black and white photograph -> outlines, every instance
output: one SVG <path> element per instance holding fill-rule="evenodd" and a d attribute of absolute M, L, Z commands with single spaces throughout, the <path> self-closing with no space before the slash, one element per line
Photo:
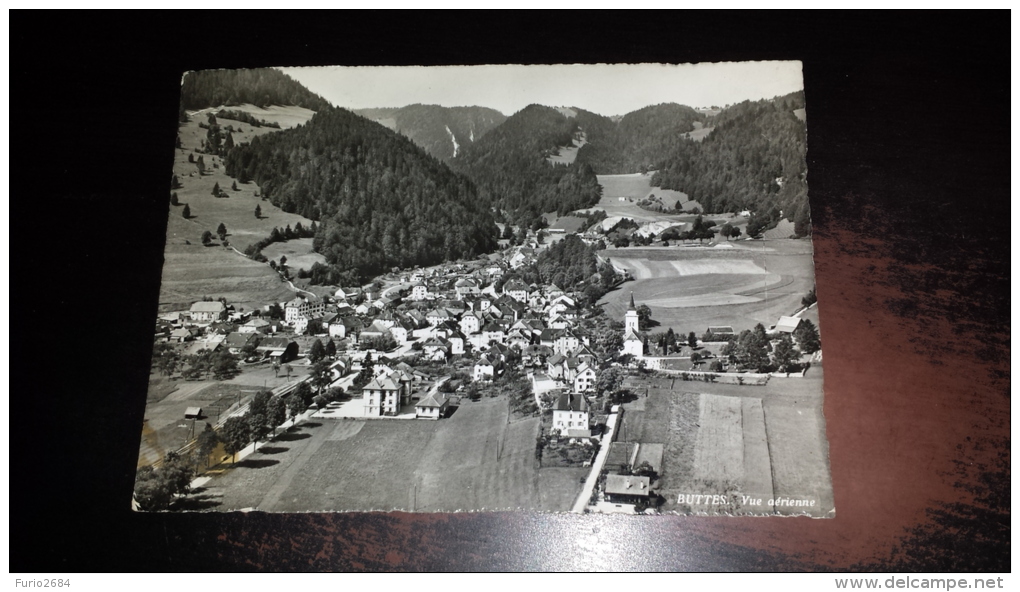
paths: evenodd
<path fill-rule="evenodd" d="M 439 512 L 502 511 L 834 518 L 835 514 L 823 404 L 823 357 L 813 259 L 806 137 L 810 121 L 800 61 L 762 61 L 695 64 L 279 68 L 191 71 L 182 80 L 177 140 L 168 177 L 166 239 L 148 385 L 136 475 L 131 508 L 143 512 Z"/>

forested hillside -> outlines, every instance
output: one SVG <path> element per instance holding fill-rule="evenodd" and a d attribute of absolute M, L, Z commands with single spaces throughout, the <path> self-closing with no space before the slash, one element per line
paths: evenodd
<path fill-rule="evenodd" d="M 271 105 L 294 105 L 317 111 L 329 108 L 330 104 L 281 71 L 270 68 L 222 70 L 207 70 L 188 72 L 184 77 L 181 94 L 181 110 L 194 110 L 222 106 L 231 106 L 249 103 L 261 107 L 267 107 Z"/>
<path fill-rule="evenodd" d="M 458 155 L 468 146 L 479 140 L 491 130 L 506 120 L 506 116 L 496 110 L 483 107 L 445 107 L 437 105 L 412 104 L 398 109 L 365 109 L 354 111 L 360 115 L 376 121 L 406 136 L 433 156 L 448 161 Z"/>
<path fill-rule="evenodd" d="M 774 100 L 746 101 L 728 108 L 714 119 L 715 130 L 701 142 L 683 139 L 675 143 L 664 159 L 652 182 L 656 186 L 685 192 L 689 197 L 701 203 L 706 213 L 710 213 L 748 209 L 756 213 L 753 223 L 767 226 L 781 216 L 795 221 L 798 235 L 809 231 L 809 215 L 807 198 L 806 141 L 806 126 L 793 112 L 804 107 L 804 93 L 798 92 Z"/>
<path fill-rule="evenodd" d="M 594 205 L 600 199 L 601 189 L 591 167 L 583 164 L 552 165 L 545 159 L 559 147 L 571 144 L 579 128 L 576 119 L 566 117 L 554 109 L 538 105 L 530 105 L 514 115 L 469 147 L 451 163 L 453 167 L 469 176 L 477 185 L 481 193 L 497 208 L 506 212 L 514 222 L 531 225 L 545 212 L 565 213 Z"/>
<path fill-rule="evenodd" d="M 684 134 L 694 129 L 694 121 L 705 121 L 705 116 L 688 107 L 672 103 L 667 103 L 646 107 L 627 114 L 615 123 L 609 118 L 578 109 L 577 123 L 586 131 L 588 143 L 579 150 L 577 162 L 589 164 L 599 174 L 626 174 L 655 168 L 671 152 Z"/>
<path fill-rule="evenodd" d="M 297 213 L 319 222 L 314 243 L 315 250 L 325 256 L 329 265 L 312 268 L 313 282 L 335 284 L 357 283 L 392 266 L 430 265 L 441 261 L 473 256 L 496 249 L 497 230 L 486 200 L 481 198 L 470 180 L 454 172 L 407 139 L 345 109 L 330 108 L 319 112 L 305 126 L 257 137 L 251 143 L 234 147 L 225 158 L 226 172 L 233 177 L 256 181 L 271 201 L 285 211 Z"/>

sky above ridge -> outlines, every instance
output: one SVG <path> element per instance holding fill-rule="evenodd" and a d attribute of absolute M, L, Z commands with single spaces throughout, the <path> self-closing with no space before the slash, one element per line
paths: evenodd
<path fill-rule="evenodd" d="M 607 116 L 622 115 L 649 105 L 672 102 L 695 107 L 721 106 L 783 95 L 803 89 L 802 67 L 799 61 L 771 61 L 692 64 L 680 65 L 644 64 L 523 66 L 519 65 L 464 66 L 338 67 L 279 68 L 284 72 L 335 105 L 350 109 L 381 107 L 400 107 L 417 103 L 447 106 L 480 106 L 492 108 L 510 115 L 533 103 L 551 106 L 575 106 Z"/>

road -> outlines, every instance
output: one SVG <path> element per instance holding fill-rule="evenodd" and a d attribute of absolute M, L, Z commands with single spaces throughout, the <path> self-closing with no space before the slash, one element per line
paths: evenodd
<path fill-rule="evenodd" d="M 600 442 L 600 448 L 592 465 L 591 470 L 580 493 L 573 506 L 571 511 L 575 513 L 584 513 L 592 496 L 607 458 L 615 432 L 616 424 L 619 416 L 619 412 L 613 412 L 607 417 L 606 430 Z M 619 409 L 618 405 L 613 409 Z"/>

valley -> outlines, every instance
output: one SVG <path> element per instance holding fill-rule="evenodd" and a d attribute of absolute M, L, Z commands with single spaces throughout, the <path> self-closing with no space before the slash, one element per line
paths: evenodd
<path fill-rule="evenodd" d="M 832 508 L 823 417 L 819 348 L 811 242 L 780 208 L 803 198 L 780 169 L 753 210 L 719 212 L 719 204 L 740 204 L 718 180 L 748 188 L 755 183 L 725 175 L 692 185 L 715 210 L 708 212 L 683 189 L 690 170 L 711 165 L 698 147 L 740 138 L 745 112 L 783 120 L 795 97 L 774 113 L 767 101 L 715 112 L 718 126 L 705 128 L 705 114 L 675 103 L 653 105 L 612 120 L 576 107 L 530 105 L 506 118 L 492 108 L 425 105 L 352 111 L 332 107 L 284 76 L 214 73 L 190 84 L 192 105 L 222 97 L 252 97 L 253 88 L 217 88 L 216 77 L 249 81 L 316 107 L 238 104 L 189 110 L 175 151 L 174 176 L 136 500 L 142 509 L 304 511 L 465 511 L 514 509 L 618 513 L 727 513 L 734 509 L 692 508 L 686 494 L 789 496 L 814 500 L 819 506 L 746 510 L 754 514 L 831 516 Z M 172 470 L 197 478 L 190 494 L 151 497 Z"/>

